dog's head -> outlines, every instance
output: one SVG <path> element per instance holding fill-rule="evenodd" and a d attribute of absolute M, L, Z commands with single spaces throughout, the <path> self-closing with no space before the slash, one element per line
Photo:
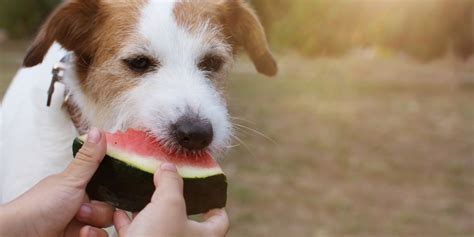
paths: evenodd
<path fill-rule="evenodd" d="M 30 67 L 41 63 L 48 50 L 55 41 L 75 55 L 74 76 L 68 77 L 66 82 L 73 94 L 74 101 L 89 124 L 109 130 L 133 128 L 148 130 L 171 147 L 192 151 L 203 150 L 219 151 L 225 147 L 231 134 L 231 125 L 222 91 L 224 82 L 232 63 L 233 55 L 242 47 L 251 58 L 259 72 L 271 76 L 276 74 L 277 66 L 268 48 L 265 34 L 259 20 L 246 3 L 240 0 L 70 0 L 62 4 L 48 19 L 30 48 L 24 62 L 25 66 Z"/>

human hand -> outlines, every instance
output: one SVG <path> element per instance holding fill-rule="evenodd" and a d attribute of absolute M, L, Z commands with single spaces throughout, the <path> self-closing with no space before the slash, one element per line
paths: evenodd
<path fill-rule="evenodd" d="M 105 135 L 97 129 L 92 129 L 89 133 L 87 141 L 79 152 L 76 157 L 64 171 L 58 174 L 50 176 L 41 181 L 30 190 L 12 202 L 4 206 L 0 207 L 0 236 L 43 236 L 47 237 L 64 236 L 81 236 L 79 237 L 91 236 L 92 232 L 98 237 L 107 235 L 105 231 L 98 228 L 109 227 L 112 223 L 114 208 L 104 203 L 89 201 L 86 194 L 85 189 L 88 183 L 100 164 L 105 155 L 106 147 Z M 90 226 L 96 227 L 92 230 Z"/>
<path fill-rule="evenodd" d="M 116 211 L 114 215 L 114 225 L 120 237 L 216 237 L 225 236 L 229 228 L 229 220 L 225 209 L 213 210 L 204 215 L 205 222 L 199 222 L 188 220 L 186 213 L 186 208 L 183 193 L 183 180 L 178 174 L 175 166 L 171 164 L 163 164 L 155 174 L 154 181 L 157 188 L 150 203 L 132 220 L 122 211 Z"/>

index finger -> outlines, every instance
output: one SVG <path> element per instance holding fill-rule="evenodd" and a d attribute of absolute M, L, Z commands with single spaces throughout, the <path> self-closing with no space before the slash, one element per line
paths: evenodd
<path fill-rule="evenodd" d="M 156 190 L 152 198 L 152 202 L 158 200 L 158 198 L 170 198 L 180 200 L 182 200 L 184 206 L 183 187 L 183 181 L 182 177 L 178 174 L 177 169 L 173 164 L 167 163 L 163 163 L 160 167 L 155 173 L 154 177 L 154 181 L 156 188 Z"/>
<path fill-rule="evenodd" d="M 200 224 L 202 224 L 210 231 L 218 236 L 223 236 L 228 232 L 230 225 L 229 219 L 227 213 L 224 209 L 214 209 L 205 214 L 204 217 L 205 221 Z"/>

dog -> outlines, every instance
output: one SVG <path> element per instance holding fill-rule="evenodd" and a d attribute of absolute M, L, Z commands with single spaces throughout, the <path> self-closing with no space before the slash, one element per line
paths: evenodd
<path fill-rule="evenodd" d="M 264 30 L 252 8 L 242 0 L 66 0 L 48 18 L 27 52 L 22 68 L 15 77 L 2 102 L 1 119 L 0 202 L 5 203 L 17 197 L 47 176 L 63 170 L 72 159 L 71 143 L 76 136 L 92 127 L 97 127 L 109 132 L 131 129 L 144 130 L 151 133 L 172 149 L 187 151 L 205 151 L 217 156 L 227 149 L 231 138 L 232 126 L 226 105 L 225 82 L 233 63 L 234 55 L 242 48 L 253 62 L 258 72 L 273 77 L 277 72 L 277 64 L 269 48 Z M 50 93 L 51 107 L 46 106 L 51 80 L 51 69 L 68 54 L 70 59 L 65 67 L 61 83 L 55 83 L 54 93 Z"/>

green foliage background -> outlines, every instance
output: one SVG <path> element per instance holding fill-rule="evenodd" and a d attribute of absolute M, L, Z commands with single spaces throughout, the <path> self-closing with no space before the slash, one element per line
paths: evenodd
<path fill-rule="evenodd" d="M 421 59 L 426 60 L 442 56 L 448 47 L 452 47 L 457 54 L 462 57 L 467 57 L 473 52 L 474 42 L 474 0 L 402 0 L 398 1 L 390 0 L 250 0 L 251 4 L 256 8 L 266 29 L 273 47 L 279 51 L 295 50 L 306 55 L 315 56 L 338 56 L 355 47 L 376 46 L 387 49 L 407 52 Z M 0 27 L 6 29 L 13 38 L 28 37 L 34 34 L 42 21 L 60 0 L 0 0 Z"/>
<path fill-rule="evenodd" d="M 31 36 L 36 32 L 39 25 L 53 8 L 57 5 L 60 0 L 0 0 L 0 28 L 4 28 L 9 32 L 10 36 L 14 38 Z"/>

